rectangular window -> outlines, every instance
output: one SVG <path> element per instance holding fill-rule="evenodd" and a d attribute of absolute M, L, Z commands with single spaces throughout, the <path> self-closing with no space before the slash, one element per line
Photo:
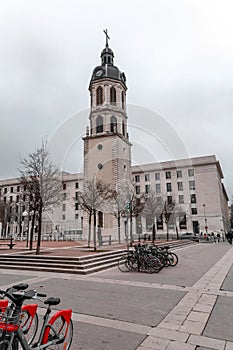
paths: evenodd
<path fill-rule="evenodd" d="M 66 183 L 63 183 L 63 190 L 66 190 Z"/>
<path fill-rule="evenodd" d="M 177 172 L 177 178 L 182 178 L 182 172 L 183 171 L 179 170 Z"/>
<path fill-rule="evenodd" d="M 78 193 L 80 192 L 75 192 L 75 200 L 78 200 Z"/>
<path fill-rule="evenodd" d="M 16 205 L 15 209 L 16 215 L 19 211 L 19 207 L 17 206 Z M 17 218 L 17 217 L 16 216 L 16 218 Z"/>
<path fill-rule="evenodd" d="M 3 198 L 4 203 L 6 203 L 6 197 Z"/>
<path fill-rule="evenodd" d="M 184 204 L 184 196 L 183 195 L 179 195 L 178 200 L 179 200 L 179 204 Z"/>
<path fill-rule="evenodd" d="M 162 202 L 162 197 L 157 197 L 156 200 L 156 201 L 159 206 Z"/>
<path fill-rule="evenodd" d="M 194 176 L 194 169 L 188 169 L 188 176 L 191 176 L 189 177 Z"/>
<path fill-rule="evenodd" d="M 197 208 L 191 208 L 191 214 L 193 215 L 197 215 Z"/>
<path fill-rule="evenodd" d="M 20 186 L 18 184 L 17 188 L 17 192 L 20 192 Z"/>
<path fill-rule="evenodd" d="M 67 200 L 66 199 L 66 195 L 68 194 L 64 193 L 63 194 L 63 201 Z"/>
<path fill-rule="evenodd" d="M 10 203 L 14 202 L 13 201 L 13 196 L 10 196 Z"/>
<path fill-rule="evenodd" d="M 62 216 L 62 220 L 66 220 L 66 215 L 64 213 Z"/>
<path fill-rule="evenodd" d="M 167 192 L 171 192 L 172 190 L 172 184 L 170 183 L 166 183 Z"/>
<path fill-rule="evenodd" d="M 160 180 L 160 173 L 155 173 L 155 180 Z"/>
<path fill-rule="evenodd" d="M 62 206 L 64 212 L 65 210 L 66 212 L 66 204 L 63 204 L 63 208 Z"/>
<path fill-rule="evenodd" d="M 18 204 L 19 200 L 19 195 L 17 195 L 16 197 L 16 201 Z"/>
<path fill-rule="evenodd" d="M 79 204 L 77 203 L 75 203 L 75 210 L 79 210 Z"/>
<path fill-rule="evenodd" d="M 191 190 L 195 190 L 195 181 L 189 181 L 189 189 Z"/>
<path fill-rule="evenodd" d="M 195 194 L 192 194 L 190 195 L 191 203 L 196 203 L 196 195 Z"/>
<path fill-rule="evenodd" d="M 161 185 L 160 184 L 156 184 L 155 189 L 156 187 L 156 193 L 161 193 Z"/>
<path fill-rule="evenodd" d="M 140 194 L 140 186 L 135 186 L 135 188 L 136 194 Z"/>
<path fill-rule="evenodd" d="M 178 190 L 179 191 L 183 191 L 183 182 L 177 182 Z"/>
<path fill-rule="evenodd" d="M 171 172 L 169 171 L 168 170 L 165 174 L 166 179 L 171 179 Z"/>
<path fill-rule="evenodd" d="M 145 181 L 150 181 L 150 174 L 145 174 Z"/>
<path fill-rule="evenodd" d="M 140 182 L 140 175 L 135 175 L 135 182 Z"/>
<path fill-rule="evenodd" d="M 150 185 L 146 185 L 145 188 L 145 192 L 147 195 L 150 191 Z"/>
<path fill-rule="evenodd" d="M 179 216 L 179 223 L 180 229 L 187 229 L 187 227 L 186 214 L 184 213 L 180 213 Z"/>
<path fill-rule="evenodd" d="M 14 191 L 14 187 L 11 187 L 10 192 L 13 193 Z"/>
<path fill-rule="evenodd" d="M 163 219 L 162 214 L 157 220 L 157 227 L 158 231 L 159 229 L 163 229 Z"/>
<path fill-rule="evenodd" d="M 167 202 L 169 205 L 172 204 L 172 196 L 167 196 Z"/>
<path fill-rule="evenodd" d="M 79 216 L 76 212 L 75 216 L 75 220 L 78 220 Z"/>
<path fill-rule="evenodd" d="M 75 184 L 75 188 L 78 189 L 79 187 L 79 183 L 77 181 Z"/>
<path fill-rule="evenodd" d="M 7 191 L 7 188 L 4 188 L 4 192 L 6 195 Z"/>

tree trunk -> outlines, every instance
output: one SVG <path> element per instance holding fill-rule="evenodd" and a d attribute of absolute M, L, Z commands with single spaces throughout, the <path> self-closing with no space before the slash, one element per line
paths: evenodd
<path fill-rule="evenodd" d="M 167 239 L 168 242 L 169 240 L 169 232 L 168 223 L 166 223 L 167 231 L 167 235 L 166 233 Z"/>
<path fill-rule="evenodd" d="M 35 210 L 33 213 L 31 225 L 30 238 L 30 248 L 28 249 L 32 250 L 33 248 L 33 236 L 34 232 L 35 218 L 35 214 L 36 216 Z"/>
<path fill-rule="evenodd" d="M 94 251 L 97 251 L 96 236 L 96 210 L 94 210 L 93 214 L 94 218 L 94 222 L 93 233 L 94 249 Z"/>
<path fill-rule="evenodd" d="M 133 242 L 133 236 L 132 227 L 132 223 L 133 217 L 132 210 L 130 210 L 130 246 L 132 246 Z"/>
<path fill-rule="evenodd" d="M 121 239 L 120 235 L 121 237 L 120 232 L 120 216 L 119 214 L 117 220 L 118 218 L 118 241 L 119 245 L 121 243 Z"/>
<path fill-rule="evenodd" d="M 92 214 L 90 211 L 89 216 L 88 231 L 88 247 L 90 247 L 91 237 L 91 222 Z"/>
<path fill-rule="evenodd" d="M 41 238 L 42 224 L 42 205 L 41 203 L 39 208 L 38 215 L 38 232 L 37 245 L 36 254 L 39 255 L 40 253 Z"/>
<path fill-rule="evenodd" d="M 152 242 L 153 244 L 156 238 L 156 234 L 155 223 L 154 221 L 152 228 Z"/>

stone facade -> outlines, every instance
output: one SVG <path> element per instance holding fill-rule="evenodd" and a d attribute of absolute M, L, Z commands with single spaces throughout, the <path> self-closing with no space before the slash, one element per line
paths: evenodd
<path fill-rule="evenodd" d="M 153 190 L 161 201 L 175 201 L 182 215 L 176 217 L 176 222 L 169 228 L 171 233 L 175 235 L 178 229 L 179 233 L 185 232 L 224 231 L 228 229 L 229 221 L 228 198 L 222 181 L 223 175 L 219 162 L 214 155 L 194 158 L 133 166 L 131 164 L 131 144 L 128 134 L 126 103 L 126 76 L 114 64 L 114 55 L 106 40 L 106 46 L 101 54 L 101 65 L 94 68 L 89 86 L 90 96 L 90 109 L 89 124 L 84 139 L 84 163 L 83 174 L 76 174 L 62 173 L 63 190 L 61 205 L 49 213 L 44 213 L 42 230 L 44 235 L 50 235 L 58 237 L 82 232 L 82 237 L 87 238 L 88 221 L 87 214 L 81 211 L 78 204 L 78 191 L 83 190 L 87 181 L 94 179 L 100 179 L 104 182 L 110 184 L 114 190 L 122 180 L 131 181 L 135 187 L 136 194 L 145 193 L 145 198 Z M 0 180 L 1 196 L 3 200 L 12 203 L 12 216 L 7 228 L 7 234 L 22 237 L 29 228 L 30 224 L 30 215 L 22 215 L 28 212 L 27 204 L 24 199 L 25 194 L 17 179 Z M 102 235 L 111 235 L 113 239 L 117 239 L 117 220 L 109 213 L 102 213 Z M 152 222 L 148 214 L 144 213 L 134 221 L 133 233 L 142 233 L 151 232 Z M 157 234 L 163 237 L 166 233 L 166 225 L 157 220 Z M 123 221 L 121 227 L 122 237 L 125 232 Z"/>

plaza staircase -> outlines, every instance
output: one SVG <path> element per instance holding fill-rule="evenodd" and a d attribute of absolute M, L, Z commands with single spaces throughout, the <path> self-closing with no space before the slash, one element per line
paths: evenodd
<path fill-rule="evenodd" d="M 117 266 L 119 259 L 128 252 L 125 250 L 111 250 L 113 251 L 99 252 L 94 254 L 78 257 L 39 255 L 27 254 L 23 253 L 19 254 L 8 254 L 0 255 L 0 269 L 22 270 L 29 270 L 32 272 L 40 271 L 57 273 L 78 274 L 85 275 L 111 268 Z M 197 244 L 192 241 L 177 241 L 175 242 L 157 244 L 161 246 L 170 244 L 169 245 L 172 249 L 189 244 Z"/>

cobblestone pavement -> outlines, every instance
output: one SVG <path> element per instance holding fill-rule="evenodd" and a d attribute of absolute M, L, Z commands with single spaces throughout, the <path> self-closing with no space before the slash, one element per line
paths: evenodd
<path fill-rule="evenodd" d="M 7 287 L 17 280 L 24 281 L 33 285 L 44 284 L 49 292 L 56 290 L 59 295 L 63 292 L 67 297 L 73 310 L 73 318 L 77 330 L 72 349 L 97 350 L 206 350 L 214 349 L 219 350 L 233 350 L 233 334 L 232 330 L 233 318 L 233 284 L 232 280 L 233 248 L 225 242 L 218 244 L 200 244 L 193 247 L 180 248 L 178 252 L 182 257 L 183 262 L 174 269 L 162 271 L 152 278 L 148 275 L 138 274 L 120 274 L 116 268 L 89 276 L 66 275 L 56 276 L 50 273 L 33 273 L 22 271 L 16 276 L 13 271 L 1 271 L 1 288 Z M 79 250 L 79 245 L 65 247 L 57 247 L 61 253 Z M 196 256 L 198 270 L 193 283 L 190 266 L 195 263 Z M 55 252 L 54 246 L 47 246 L 46 250 Z M 201 258 L 204 265 L 202 273 L 200 266 Z M 68 288 L 64 292 L 64 280 Z M 185 274 L 185 266 L 190 269 Z M 185 284 L 181 285 L 182 281 L 188 280 Z M 93 305 L 89 306 L 92 299 Z M 61 255 L 56 251 L 56 255 Z"/>

